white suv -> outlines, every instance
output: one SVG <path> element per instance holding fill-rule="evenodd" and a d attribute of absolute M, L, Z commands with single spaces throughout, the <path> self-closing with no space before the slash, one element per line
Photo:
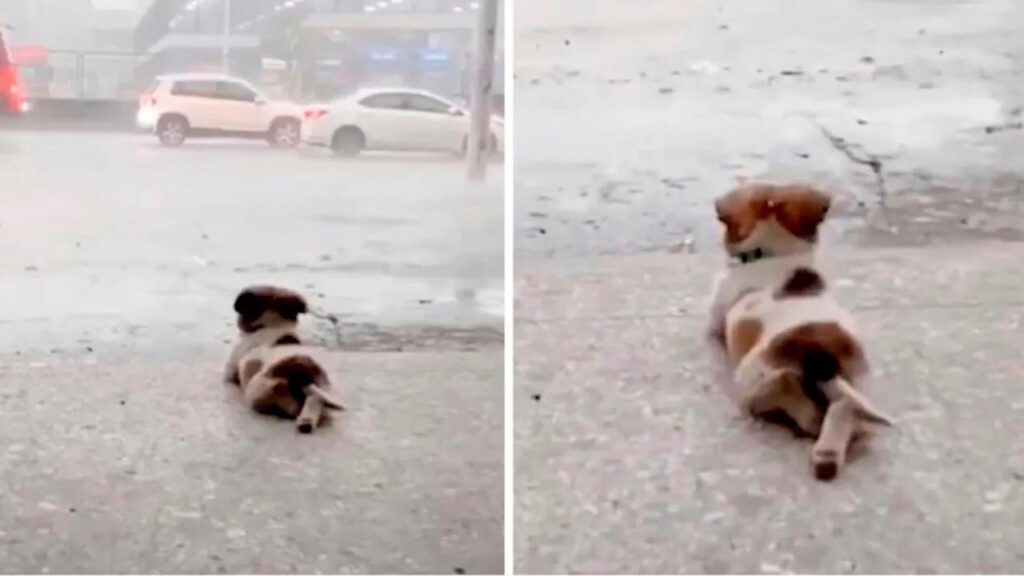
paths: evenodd
<path fill-rule="evenodd" d="M 301 108 L 291 103 L 272 101 L 245 80 L 221 74 L 183 74 L 158 77 L 152 89 L 141 98 L 137 119 L 139 126 L 154 131 L 162 143 L 169 146 L 179 146 L 189 137 L 226 137 L 266 139 L 271 145 L 278 147 L 293 147 L 300 142 Z"/>

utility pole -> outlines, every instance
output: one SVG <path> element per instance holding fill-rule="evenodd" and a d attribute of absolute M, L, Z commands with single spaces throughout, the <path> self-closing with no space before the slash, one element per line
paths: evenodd
<path fill-rule="evenodd" d="M 224 4 L 223 23 L 222 48 L 222 68 L 224 73 L 230 74 L 230 54 L 231 22 L 231 0 L 223 0 Z"/>
<path fill-rule="evenodd" d="M 479 19 L 477 24 L 475 36 L 474 65 L 471 93 L 471 118 L 470 131 L 467 143 L 468 179 L 482 181 L 486 176 L 491 131 L 490 126 L 493 86 L 498 0 L 481 0 L 478 12 Z"/>

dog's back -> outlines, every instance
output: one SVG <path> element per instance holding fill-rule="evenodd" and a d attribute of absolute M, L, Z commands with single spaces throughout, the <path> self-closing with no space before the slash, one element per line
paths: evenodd
<path fill-rule="evenodd" d="M 275 414 L 297 419 L 300 432 L 311 432 L 319 422 L 324 408 L 344 409 L 328 392 L 332 383 L 316 358 L 316 349 L 303 345 L 297 333 L 297 316 L 306 311 L 305 301 L 296 293 L 285 289 L 269 286 L 247 288 L 236 298 L 235 309 L 241 334 L 228 362 L 226 379 L 239 385 L 248 404 L 256 411 Z"/>
<path fill-rule="evenodd" d="M 861 420 L 888 423 L 888 418 L 880 412 L 856 389 L 867 376 L 868 365 L 850 313 L 832 298 L 825 280 L 814 264 L 818 228 L 828 211 L 830 199 L 813 188 L 802 186 L 751 185 L 734 190 L 716 201 L 716 211 L 725 228 L 724 247 L 734 260 L 717 282 L 712 302 L 709 332 L 723 347 L 734 368 L 734 379 L 742 406 L 752 413 L 764 415 L 781 411 L 802 431 L 818 438 L 812 456 L 818 478 L 833 478 L 844 461 L 846 448 Z"/>

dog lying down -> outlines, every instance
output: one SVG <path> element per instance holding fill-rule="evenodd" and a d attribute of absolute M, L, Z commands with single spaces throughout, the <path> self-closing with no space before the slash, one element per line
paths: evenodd
<path fill-rule="evenodd" d="M 238 295 L 234 304 L 240 336 L 226 367 L 225 381 L 240 385 L 246 402 L 257 412 L 295 419 L 298 431 L 302 433 L 311 433 L 322 422 L 325 408 L 343 410 L 343 406 L 330 395 L 330 379 L 315 358 L 313 349 L 302 345 L 297 333 L 298 315 L 308 312 L 306 302 L 299 294 L 286 289 L 270 286 L 248 287 Z"/>
<path fill-rule="evenodd" d="M 814 262 L 818 228 L 829 210 L 830 198 L 808 186 L 775 186 L 759 184 L 742 186 L 715 201 L 718 218 L 725 226 L 724 245 L 732 261 L 716 280 L 712 301 L 709 336 L 732 372 L 742 408 L 756 416 L 782 416 L 801 432 L 816 438 L 811 459 L 817 479 L 832 480 L 844 465 L 848 446 L 854 437 L 867 430 L 866 423 L 891 425 L 891 419 L 875 407 L 861 392 L 869 377 L 868 363 L 851 314 L 834 300 Z"/>

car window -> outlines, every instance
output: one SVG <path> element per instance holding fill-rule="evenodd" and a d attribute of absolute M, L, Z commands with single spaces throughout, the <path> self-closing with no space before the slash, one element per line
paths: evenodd
<path fill-rule="evenodd" d="M 218 94 L 221 99 L 243 102 L 253 102 L 257 99 L 255 92 L 240 83 L 229 81 L 220 81 L 218 84 Z"/>
<path fill-rule="evenodd" d="M 171 92 L 174 95 L 207 98 L 213 98 L 217 97 L 217 89 L 216 82 L 204 80 L 179 80 L 174 83 Z"/>
<path fill-rule="evenodd" d="M 405 109 L 406 104 L 404 95 L 397 93 L 386 93 L 384 94 L 378 94 L 367 97 L 360 101 L 362 105 L 370 108 L 381 109 L 386 109 L 401 110 Z"/>
<path fill-rule="evenodd" d="M 449 113 L 451 106 L 437 99 L 421 95 L 413 94 L 407 95 L 406 104 L 407 108 L 414 111 L 434 113 L 445 114 Z"/>

